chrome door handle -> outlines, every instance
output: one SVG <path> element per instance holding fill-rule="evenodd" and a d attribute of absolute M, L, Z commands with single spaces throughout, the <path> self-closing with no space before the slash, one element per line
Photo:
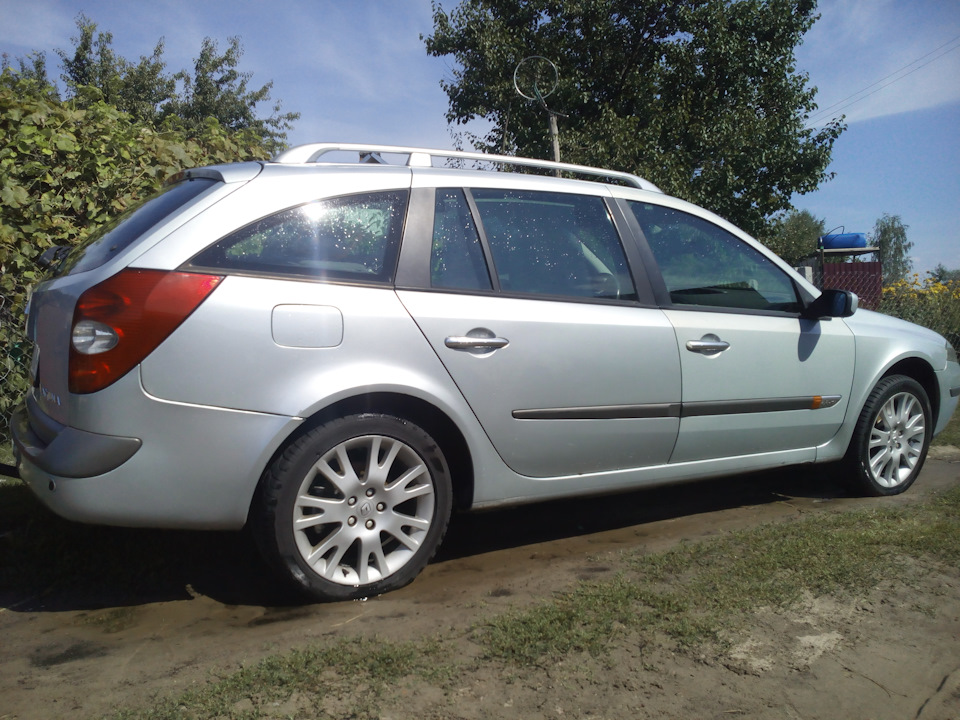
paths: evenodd
<path fill-rule="evenodd" d="M 499 349 L 508 346 L 509 342 L 506 338 L 494 337 L 452 336 L 445 338 L 444 343 L 448 348 L 462 350 L 474 350 L 478 349 L 487 350 Z"/>
<path fill-rule="evenodd" d="M 700 340 L 691 340 L 686 343 L 687 350 L 707 355 L 714 355 L 724 351 L 731 347 L 729 343 L 712 334 L 704 335 Z"/>

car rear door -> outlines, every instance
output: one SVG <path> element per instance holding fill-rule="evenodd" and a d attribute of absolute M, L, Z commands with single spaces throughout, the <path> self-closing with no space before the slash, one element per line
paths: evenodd
<path fill-rule="evenodd" d="M 461 390 L 499 454 L 514 471 L 534 478 L 604 472 L 666 463 L 670 455 L 679 427 L 680 376 L 678 352 L 673 328 L 664 313 L 653 305 L 649 288 L 635 282 L 608 203 L 601 195 L 479 187 L 420 189 L 421 222 L 408 222 L 398 283 L 405 274 L 409 281 L 399 296 Z"/>

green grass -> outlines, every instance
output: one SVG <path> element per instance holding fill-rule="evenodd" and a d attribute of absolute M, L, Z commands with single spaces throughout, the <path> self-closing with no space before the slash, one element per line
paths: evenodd
<path fill-rule="evenodd" d="M 722 632 L 747 624 L 757 608 L 785 609 L 805 597 L 868 595 L 883 580 L 909 583 L 934 567 L 953 572 L 960 563 L 960 490 L 960 486 L 923 505 L 830 514 L 765 526 L 655 554 L 632 551 L 621 554 L 616 576 L 604 581 L 582 582 L 531 607 L 496 614 L 477 624 L 469 633 L 443 641 L 431 639 L 405 644 L 384 639 L 345 638 L 273 656 L 176 697 L 160 700 L 149 709 L 129 709 L 112 716 L 120 720 L 165 720 L 175 718 L 272 718 L 278 705 L 293 703 L 288 716 L 379 718 L 385 692 L 401 693 L 425 685 L 441 688 L 444 693 L 469 683 L 469 675 L 485 665 L 505 677 L 514 669 L 544 667 L 578 658 L 580 654 L 601 655 L 623 635 L 636 645 L 670 641 L 681 651 L 716 644 Z M 472 643 L 479 652 L 465 653 L 456 643 Z"/>
<path fill-rule="evenodd" d="M 600 652 L 620 626 L 642 633 L 667 636 L 684 647 L 717 641 L 721 631 L 736 626 L 758 607 L 787 608 L 807 595 L 866 594 L 883 579 L 903 575 L 907 558 L 925 556 L 954 567 L 960 562 L 960 488 L 956 488 L 923 509 L 908 508 L 819 515 L 809 520 L 769 525 L 706 542 L 684 545 L 668 552 L 648 555 L 637 553 L 625 557 L 623 568 L 614 581 L 583 583 L 537 607 L 496 617 L 477 633 L 489 657 L 523 665 L 539 664 L 575 651 Z"/>
<path fill-rule="evenodd" d="M 378 717 L 377 704 L 384 690 L 415 674 L 429 676 L 436 652 L 435 645 L 425 641 L 420 643 L 394 643 L 375 639 L 345 639 L 326 646 L 315 646 L 270 657 L 175 698 L 158 700 L 149 710 L 121 710 L 113 716 L 117 720 L 180 720 L 184 718 L 230 718 L 241 720 L 270 716 L 267 710 L 289 700 L 295 692 L 310 697 L 311 717 L 331 717 L 321 709 L 325 700 L 337 707 L 346 704 L 351 708 L 346 717 Z"/>
<path fill-rule="evenodd" d="M 470 682 L 471 673 L 487 668 L 502 676 L 603 654 L 619 641 L 641 646 L 665 642 L 682 652 L 723 646 L 723 637 L 749 623 L 757 608 L 786 609 L 807 598 L 830 596 L 866 597 L 882 582 L 914 583 L 921 573 L 935 571 L 955 573 L 960 564 L 960 485 L 925 503 L 845 512 L 826 512 L 679 546 L 664 553 L 646 553 L 640 548 L 603 559 L 615 572 L 608 579 L 581 582 L 525 608 L 490 613 L 471 627 L 454 628 L 449 636 L 402 643 L 386 638 L 345 637 L 315 643 L 219 676 L 179 696 L 161 697 L 148 708 L 128 708 L 111 716 L 123 720 L 165 720 L 175 718 L 250 718 L 288 716 L 378 718 L 387 699 L 410 688 L 429 686 L 445 696 Z M 116 596 L 136 596 L 158 576 L 169 579 L 182 552 L 195 552 L 196 535 L 95 528 L 64 522 L 41 508 L 22 483 L 0 484 L 0 588 L 18 595 L 75 592 L 106 583 Z M 130 618 L 122 607 L 92 613 L 89 620 L 109 631 L 123 628 Z M 936 601 L 918 596 L 917 604 L 935 613 Z"/>
<path fill-rule="evenodd" d="M 960 409 L 953 414 L 950 421 L 944 430 L 933 440 L 932 444 L 936 446 L 949 445 L 960 447 Z"/>

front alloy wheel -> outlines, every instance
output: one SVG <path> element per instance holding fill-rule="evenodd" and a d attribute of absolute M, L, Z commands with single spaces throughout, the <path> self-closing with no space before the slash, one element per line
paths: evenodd
<path fill-rule="evenodd" d="M 926 433 L 925 416 L 918 398 L 910 393 L 902 392 L 890 397 L 883 405 L 877 414 L 871 430 L 868 452 L 870 473 L 874 481 L 885 488 L 897 487 L 907 481 L 920 461 L 925 445 L 924 439 Z"/>
<path fill-rule="evenodd" d="M 260 527 L 261 546 L 267 558 L 296 581 L 299 586 L 318 599 L 335 600 L 375 595 L 403 586 L 412 580 L 432 557 L 444 533 L 450 515 L 451 489 L 446 463 L 438 446 L 422 429 L 406 421 L 387 415 L 366 414 L 337 419 L 308 433 L 288 447 L 265 477 Z"/>
<path fill-rule="evenodd" d="M 848 454 L 848 465 L 853 473 L 853 479 L 858 489 L 870 495 L 891 495 L 903 492 L 913 483 L 921 469 L 927 453 L 932 432 L 931 421 L 932 416 L 928 396 L 921 385 L 909 377 L 897 375 L 882 379 L 870 394 L 858 421 Z"/>

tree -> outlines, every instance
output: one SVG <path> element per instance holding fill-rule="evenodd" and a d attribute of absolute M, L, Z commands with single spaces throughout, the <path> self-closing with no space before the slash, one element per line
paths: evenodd
<path fill-rule="evenodd" d="M 26 57 L 17 58 L 17 65 L 15 69 L 10 63 L 10 56 L 4 53 L 0 56 L 0 72 L 7 81 L 16 78 L 21 87 L 31 95 L 43 95 L 52 100 L 60 100 L 60 94 L 47 73 L 47 57 L 45 53 L 39 52 L 27 53 Z"/>
<path fill-rule="evenodd" d="M 96 95 L 85 91 L 86 88 L 97 88 L 103 100 L 142 122 L 156 126 L 162 118 L 162 107 L 176 96 L 176 80 L 166 72 L 165 62 L 162 57 L 165 45 L 162 37 L 155 46 L 151 56 L 142 56 L 136 64 L 114 54 L 112 32 L 98 32 L 97 24 L 81 13 L 75 21 L 80 35 L 70 38 L 74 45 L 73 51 L 57 50 L 63 72 L 60 78 L 66 85 L 70 95 L 82 103 L 87 98 L 96 101 Z"/>
<path fill-rule="evenodd" d="M 525 56 L 542 55 L 558 64 L 560 84 L 547 101 L 559 113 L 563 160 L 644 174 L 668 192 L 704 205 L 755 234 L 769 234 L 768 218 L 789 208 L 792 194 L 813 191 L 826 178 L 832 145 L 844 127 L 835 120 L 819 131 L 804 126 L 815 106 L 815 90 L 806 86 L 807 76 L 795 70 L 794 48 L 815 20 L 815 0 L 635 0 L 464 0 L 450 13 L 433 3 L 434 34 L 424 38 L 428 54 L 453 58 L 452 77 L 440 83 L 449 97 L 448 121 L 461 124 L 483 117 L 493 125 L 484 137 L 466 136 L 481 149 L 551 157 L 546 115 L 540 105 L 519 98 L 513 84 L 514 69 Z"/>
<path fill-rule="evenodd" d="M 182 86 L 182 91 L 164 110 L 164 115 L 178 117 L 189 131 L 203 125 L 207 118 L 214 117 L 229 130 L 249 129 L 257 133 L 275 150 L 281 145 L 294 121 L 300 117 L 299 113 L 280 113 L 281 104 L 278 100 L 273 106 L 273 113 L 267 118 L 257 117 L 256 108 L 260 103 L 270 101 L 271 81 L 256 90 L 247 89 L 252 74 L 238 72 L 237 67 L 243 52 L 239 38 L 232 37 L 226 50 L 221 55 L 217 42 L 209 38 L 204 39 L 192 73 L 183 70 L 174 76 Z"/>
<path fill-rule="evenodd" d="M 908 255 L 914 244 L 907 239 L 906 231 L 908 227 L 903 224 L 899 215 L 890 215 L 885 212 L 882 217 L 876 221 L 873 231 L 870 235 L 870 244 L 879 248 L 878 254 L 882 267 L 883 285 L 890 285 L 905 278 L 912 268 L 912 261 Z"/>
<path fill-rule="evenodd" d="M 938 264 L 931 273 L 933 279 L 941 283 L 954 282 L 960 282 L 960 268 L 954 269 L 948 269 L 941 263 Z"/>
<path fill-rule="evenodd" d="M 192 73 L 185 70 L 170 74 L 163 58 L 165 40 L 160 38 L 149 55 L 142 55 L 135 64 L 114 52 L 112 33 L 99 31 L 97 24 L 81 13 L 76 19 L 78 35 L 71 38 L 72 51 L 57 50 L 62 69 L 61 77 L 70 97 L 80 104 L 102 100 L 129 114 L 135 119 L 159 129 L 171 125 L 190 134 L 202 134 L 211 117 L 229 130 L 250 130 L 256 133 L 273 153 L 285 143 L 286 132 L 301 115 L 292 112 L 282 113 L 279 100 L 272 105 L 272 113 L 265 118 L 258 115 L 257 107 L 271 100 L 272 81 L 255 90 L 247 88 L 252 74 L 237 71 L 242 52 L 239 38 L 230 38 L 228 50 L 220 54 L 215 39 L 204 38 Z M 25 64 L 21 61 L 21 76 Z"/>
<path fill-rule="evenodd" d="M 819 237 L 825 234 L 825 220 L 816 218 L 807 210 L 798 211 L 794 210 L 785 216 L 774 221 L 770 235 L 766 238 L 762 238 L 765 244 L 787 262 L 794 265 L 816 253 Z"/>
<path fill-rule="evenodd" d="M 59 48 L 56 52 L 61 60 L 62 73 L 60 78 L 66 85 L 71 95 L 76 95 L 80 88 L 91 86 L 100 89 L 106 102 L 111 102 L 116 94 L 122 81 L 123 59 L 118 59 L 112 49 L 113 37 L 111 33 L 97 32 L 97 25 L 82 13 L 75 20 L 80 35 L 70 38 L 74 46 L 72 54 Z"/>

